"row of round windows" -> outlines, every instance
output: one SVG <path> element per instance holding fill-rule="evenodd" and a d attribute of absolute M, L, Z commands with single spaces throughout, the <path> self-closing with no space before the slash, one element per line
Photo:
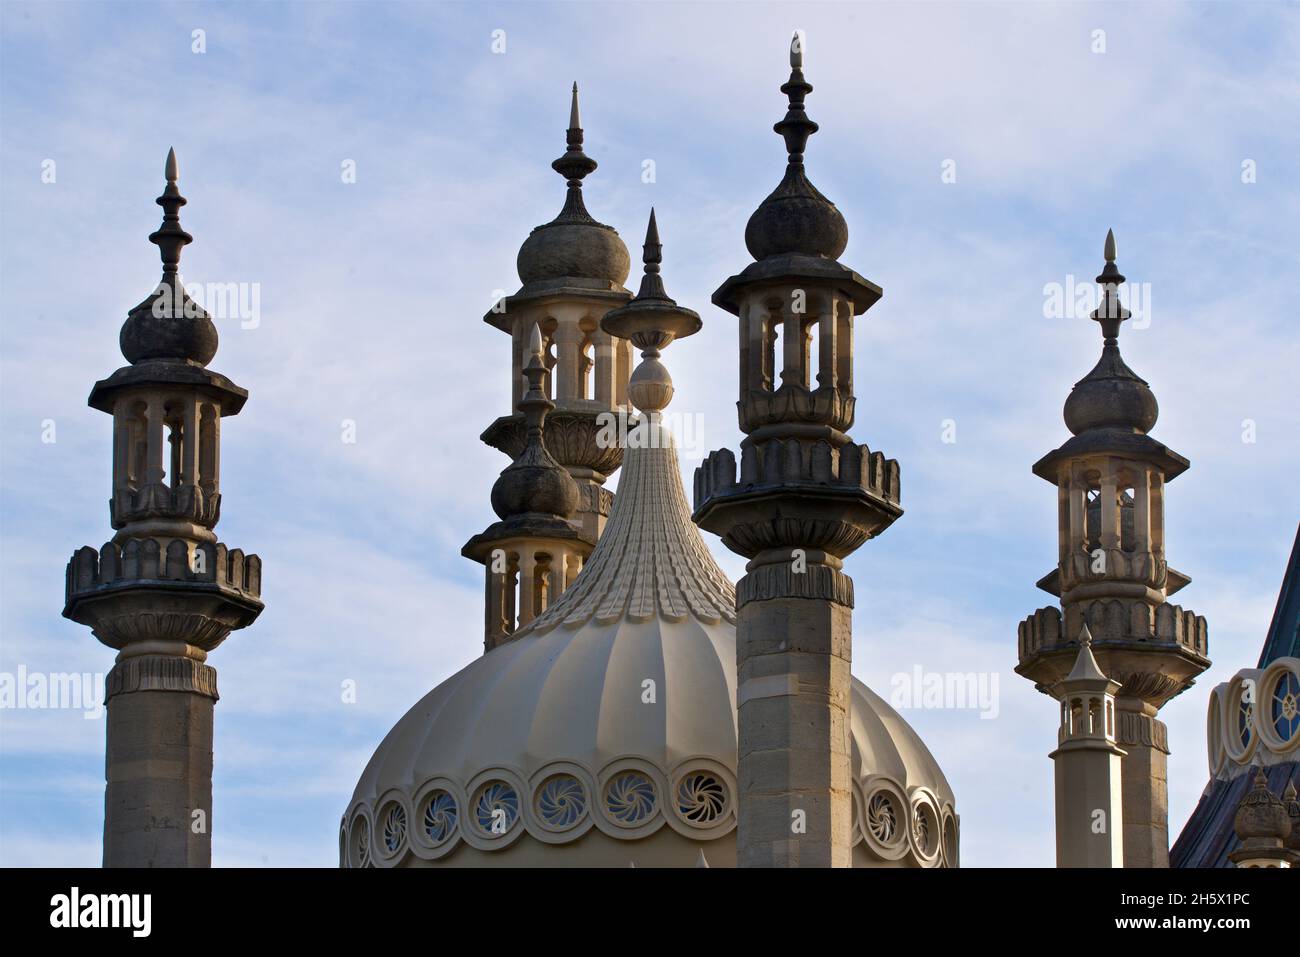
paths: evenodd
<path fill-rule="evenodd" d="M 412 845 L 412 827 L 416 846 L 433 851 L 446 850 L 458 834 L 485 848 L 510 835 L 521 818 L 520 789 L 505 779 L 489 776 L 474 788 L 465 809 L 447 786 L 425 787 L 415 807 L 415 821 L 408 820 L 407 803 L 392 797 L 381 800 L 373 825 L 361 808 L 355 808 L 350 828 L 340 834 L 343 865 L 366 868 L 380 862 L 392 863 Z M 922 867 L 957 866 L 958 822 L 950 804 L 941 808 L 928 791 L 917 788 L 909 800 L 899 785 L 884 777 L 874 780 L 866 793 L 855 785 L 855 845 L 865 841 L 874 857 L 895 861 L 909 855 Z M 709 769 L 695 768 L 676 777 L 671 806 L 675 819 L 707 838 L 729 829 L 733 815 L 731 789 L 722 776 Z M 652 776 L 639 769 L 626 769 L 609 776 L 601 790 L 600 810 L 605 820 L 622 829 L 625 836 L 636 836 L 659 814 L 659 787 Z M 577 774 L 562 772 L 544 775 L 534 790 L 531 811 L 537 823 L 551 836 L 562 836 L 587 822 L 592 812 L 589 788 Z"/>
<path fill-rule="evenodd" d="M 476 786 L 464 810 L 450 789 L 438 786 L 426 792 L 415 808 L 417 839 L 428 848 L 440 848 L 458 834 L 467 831 L 480 841 L 495 841 L 511 833 L 521 816 L 521 796 L 515 784 L 500 778 L 491 778 Z M 588 785 L 574 773 L 562 772 L 546 776 L 534 790 L 532 812 L 543 829 L 557 835 L 577 829 L 592 812 Z M 680 775 L 673 790 L 672 812 L 685 824 L 702 829 L 714 829 L 732 814 L 729 789 L 717 773 L 699 768 Z M 636 829 L 648 824 L 659 810 L 659 787 L 649 774 L 631 768 L 612 775 L 602 789 L 599 807 L 606 820 L 621 828 Z M 373 847 L 369 821 L 363 815 L 354 815 L 347 863 L 355 868 L 373 865 L 375 850 L 385 858 L 393 858 L 407 849 L 411 826 L 404 803 L 390 798 L 382 803 L 374 823 L 378 845 Z"/>
<path fill-rule="evenodd" d="M 1208 733 L 1211 773 L 1217 773 L 1228 759 L 1239 765 L 1250 763 L 1258 747 L 1262 746 L 1278 754 L 1286 754 L 1300 747 L 1300 658 L 1280 658 L 1264 669 L 1243 669 L 1230 681 L 1215 688 L 1211 695 Z"/>

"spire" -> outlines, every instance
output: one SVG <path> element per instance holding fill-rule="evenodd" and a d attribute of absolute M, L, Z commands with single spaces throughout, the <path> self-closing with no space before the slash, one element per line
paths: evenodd
<path fill-rule="evenodd" d="M 804 101 L 813 88 L 805 79 L 802 71 L 803 63 L 803 39 L 799 31 L 795 31 L 790 42 L 790 60 L 791 72 L 789 80 L 779 88 L 788 96 L 789 106 L 785 117 L 774 125 L 774 130 L 784 138 L 789 156 L 788 161 L 791 166 L 802 166 L 804 153 L 808 138 L 819 129 L 818 125 L 807 116 Z"/>
<path fill-rule="evenodd" d="M 601 320 L 601 329 L 613 336 L 628 339 L 642 351 L 642 361 L 629 379 L 628 396 L 638 409 L 650 413 L 661 411 L 671 400 L 673 392 L 671 378 L 659 359 L 660 354 L 674 339 L 692 335 L 702 327 L 700 317 L 692 310 L 680 306 L 667 295 L 660 274 L 662 251 L 654 209 L 650 213 L 644 248 L 644 275 L 638 295 L 626 305 L 607 313 Z"/>
<path fill-rule="evenodd" d="M 156 199 L 156 203 L 164 209 L 163 221 L 158 230 L 148 236 L 149 241 L 159 246 L 165 280 L 174 278 L 178 272 L 178 266 L 182 248 L 193 240 L 192 236 L 179 225 L 179 209 L 188 202 L 180 193 L 177 185 L 178 177 L 178 166 L 174 148 L 170 148 L 166 159 L 164 172 L 166 183 L 163 193 Z"/>
<path fill-rule="evenodd" d="M 803 73 L 803 39 L 797 31 L 790 43 L 790 78 L 780 89 L 788 98 L 787 114 L 772 127 L 784 139 L 788 155 L 787 167 L 782 181 L 751 216 L 746 228 L 745 241 L 752 256 L 758 261 L 791 253 L 834 260 L 845 250 L 848 237 L 847 225 L 837 208 L 811 184 L 804 171 L 804 154 L 809 136 L 818 130 L 818 125 L 807 116 L 804 100 L 814 87 L 805 80 Z"/>
<path fill-rule="evenodd" d="M 598 163 L 583 152 L 584 133 L 581 124 L 576 81 L 572 86 L 569 126 L 567 130 L 567 151 L 552 163 L 552 168 L 567 179 L 567 191 L 565 204 L 555 222 L 573 222 L 594 223 L 595 221 L 586 210 L 582 195 L 582 180 L 597 168 Z"/>
<path fill-rule="evenodd" d="M 1102 297 L 1098 307 L 1089 317 L 1101 324 L 1106 346 L 1116 345 L 1120 324 L 1132 315 L 1120 302 L 1118 295 L 1118 287 L 1126 281 L 1126 277 L 1120 273 L 1116 264 L 1116 246 L 1113 230 L 1108 229 L 1103 252 L 1105 264 L 1101 273 L 1096 278 L 1096 282 L 1102 285 Z"/>
<path fill-rule="evenodd" d="M 1101 287 L 1100 303 L 1089 317 L 1100 324 L 1104 339 L 1102 355 L 1093 369 L 1075 385 L 1065 404 L 1064 415 L 1066 424 L 1075 435 L 1093 429 L 1113 429 L 1146 434 L 1154 425 L 1158 416 L 1158 404 L 1147 383 L 1124 362 L 1118 346 L 1118 334 L 1122 322 L 1132 315 L 1120 302 L 1118 289 L 1127 279 L 1116 266 L 1116 244 L 1113 230 L 1108 230 L 1103 249 L 1105 264 L 1096 281 Z"/>
<path fill-rule="evenodd" d="M 1107 681 L 1107 677 L 1101 670 L 1092 651 L 1092 635 L 1085 622 L 1080 635 L 1080 648 L 1073 668 L 1066 680 L 1070 681 L 1085 680 L 1096 680 Z"/>

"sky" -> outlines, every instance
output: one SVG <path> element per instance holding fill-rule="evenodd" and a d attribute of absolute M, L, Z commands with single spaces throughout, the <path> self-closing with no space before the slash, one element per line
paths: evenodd
<path fill-rule="evenodd" d="M 700 426 L 682 459 L 686 483 L 703 452 L 738 445 L 735 318 L 710 304 L 711 291 L 746 265 L 745 220 L 781 177 L 785 152 L 770 126 L 783 115 L 790 31 L 804 30 L 809 115 L 822 126 L 807 148 L 808 175 L 846 216 L 851 239 L 841 261 L 884 288 L 884 297 L 855 326 L 856 439 L 901 462 L 903 518 L 846 562 L 855 584 L 853 671 L 887 699 L 898 674 L 976 674 L 997 689 L 996 714 L 955 707 L 902 710 L 947 773 L 961 817 L 963 865 L 1052 865 L 1052 766 L 1057 707 L 1015 673 L 1017 622 L 1054 600 L 1033 586 L 1056 562 L 1056 493 L 1029 466 L 1067 438 L 1061 403 L 1101 353 L 1097 324 L 1048 309 L 1050 289 L 1093 280 L 1108 227 L 1147 315 L 1121 332 L 1123 354 L 1161 402 L 1154 436 L 1193 463 L 1167 490 L 1167 557 L 1193 581 L 1175 601 L 1208 617 L 1211 669 L 1168 706 L 1170 831 L 1175 836 L 1206 784 L 1205 713 L 1210 690 L 1258 658 L 1300 515 L 1295 291 L 1300 255 L 1300 7 L 1275 4 L 810 4 L 530 3 L 6 4 L 0 23 L 0 673 L 105 673 L 114 656 L 82 626 L 62 618 L 65 563 L 76 548 L 109 539 L 110 418 L 85 406 L 91 385 L 124 364 L 116 339 L 124 316 L 158 281 L 156 198 L 169 146 L 179 157 L 187 282 L 241 282 L 260 294 L 256 320 L 220 319 L 221 348 L 210 365 L 252 393 L 242 414 L 223 423 L 221 540 L 262 556 L 264 614 L 212 653 L 222 692 L 215 716 L 214 865 L 335 866 L 338 822 L 370 753 L 413 702 L 482 652 L 482 571 L 458 549 L 493 521 L 487 490 L 507 461 L 477 435 L 509 406 L 509 339 L 481 319 L 496 297 L 518 287 L 514 256 L 530 230 L 559 212 L 564 184 L 548 166 L 563 150 L 570 84 L 580 84 L 587 153 L 601 163 L 584 188 L 590 212 L 618 229 L 636 257 L 650 206 L 657 210 L 668 292 L 703 316 L 703 330 L 664 355 L 677 389 L 672 409 Z M 79 709 L 0 709 L 0 865 L 98 865 L 102 852 L 104 719 Z M 744 564 L 707 534 L 710 549 L 734 580 Z"/>

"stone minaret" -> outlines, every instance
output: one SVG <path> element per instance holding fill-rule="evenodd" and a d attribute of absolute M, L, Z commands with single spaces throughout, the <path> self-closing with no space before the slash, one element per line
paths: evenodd
<path fill-rule="evenodd" d="M 178 192 L 175 152 L 168 153 L 161 228 L 148 238 L 160 247 L 164 276 L 152 295 L 130 311 L 120 334 L 121 350 L 130 364 L 95 384 L 88 405 L 114 417 L 111 516 L 115 536 L 99 550 L 85 546 L 74 553 L 67 570 L 65 616 L 92 628 L 95 637 L 119 653 L 107 679 L 107 734 L 104 861 L 105 867 L 203 867 L 211 861 L 213 716 L 217 693 L 216 670 L 205 662 L 208 654 L 234 630 L 251 624 L 260 612 L 261 559 L 219 543 L 213 530 L 220 513 L 219 461 L 221 417 L 239 413 L 248 393 L 206 366 L 217 350 L 218 335 L 210 316 L 186 296 L 178 271 L 181 248 L 193 240 L 179 225 L 178 209 L 187 202 Z"/>
<path fill-rule="evenodd" d="M 738 476 L 735 455 L 727 448 L 711 454 L 695 472 L 695 521 L 721 536 L 727 547 L 751 560 L 737 587 L 738 727 L 738 863 L 742 866 L 851 866 L 850 687 L 852 580 L 842 571 L 844 558 L 900 516 L 898 463 L 853 442 L 847 432 L 854 420 L 852 322 L 882 296 L 880 288 L 836 261 L 848 242 L 844 216 L 809 183 L 804 167 L 805 144 L 818 127 L 805 113 L 804 98 L 813 88 L 805 81 L 797 36 L 791 48 L 791 76 L 781 89 L 789 98 L 788 114 L 773 127 L 785 140 L 789 160 L 784 178 L 750 218 L 744 239 L 755 261 L 715 291 L 712 302 L 739 317 L 739 424 L 743 433 Z"/>
<path fill-rule="evenodd" d="M 1060 599 L 1061 608 L 1041 608 L 1019 625 L 1017 672 L 1035 682 L 1037 689 L 1059 698 L 1058 686 L 1079 651 L 1074 639 L 1087 623 L 1102 671 L 1121 685 L 1117 698 L 1119 746 L 1127 752 L 1122 767 L 1125 867 L 1168 867 L 1167 785 L 1167 732 L 1157 713 L 1166 702 L 1190 686 L 1208 666 L 1206 619 L 1166 601 L 1190 580 L 1166 564 L 1164 531 L 1165 485 L 1188 468 L 1189 461 L 1149 436 L 1159 410 L 1151 389 L 1122 361 L 1117 339 L 1122 322 L 1131 315 L 1119 302 L 1118 287 L 1126 280 L 1116 267 L 1114 234 L 1108 233 L 1104 252 L 1106 264 L 1097 280 L 1102 290 L 1101 303 L 1091 317 L 1100 324 L 1105 343 L 1099 363 L 1073 389 L 1065 404 L 1064 419 L 1074 436 L 1032 466 L 1035 474 L 1057 487 L 1059 544 L 1058 567 L 1038 582 L 1039 587 Z"/>
<path fill-rule="evenodd" d="M 540 329 L 534 325 L 530 335 L 527 363 L 522 371 L 529 386 L 518 404 L 525 425 L 525 445 L 513 463 L 502 472 L 491 490 L 492 506 L 501 519 L 466 544 L 464 554 L 486 564 L 487 634 L 498 638 L 484 646 L 487 653 L 507 638 L 506 622 L 516 622 L 521 629 L 554 602 L 577 574 L 592 547 L 572 520 L 579 503 L 578 486 L 567 470 L 556 462 L 544 445 L 544 420 L 556 406 L 542 391 L 546 373 Z"/>
<path fill-rule="evenodd" d="M 1061 704 L 1061 721 L 1058 736 L 1058 748 L 1050 755 L 1055 765 L 1057 867 L 1123 867 L 1123 834 L 1121 800 L 1121 759 L 1126 755 L 1116 744 L 1115 693 L 1120 686 L 1102 673 L 1091 650 L 1092 638 L 1085 624 L 1081 634 L 1078 654 L 1071 672 L 1058 686 Z"/>
<path fill-rule="evenodd" d="M 517 265 L 522 287 L 513 295 L 503 298 L 484 316 L 486 322 L 511 335 L 510 414 L 498 418 L 481 435 L 482 440 L 515 460 L 526 446 L 526 416 L 516 411 L 527 387 L 523 370 L 531 354 L 529 342 L 535 326 L 541 333 L 545 376 L 540 390 L 556 405 L 546 420 L 545 445 L 554 459 L 567 469 L 577 484 L 579 499 L 574 518 L 580 530 L 562 569 L 541 540 L 506 549 L 505 571 L 495 571 L 481 534 L 465 545 L 462 555 L 486 564 L 485 648 L 495 648 L 542 610 L 574 578 L 601 533 L 613 496 L 602 484 L 622 462 L 620 427 L 630 409 L 626 390 L 631 368 L 631 344 L 614 338 L 599 327 L 604 313 L 629 301 L 631 294 L 623 285 L 631 268 L 627 249 L 614 229 L 598 222 L 585 210 L 583 179 L 598 167 L 584 152 L 576 83 L 572 93 L 566 152 L 551 165 L 567 182 L 564 206 L 556 219 L 534 229 L 519 251 Z"/>

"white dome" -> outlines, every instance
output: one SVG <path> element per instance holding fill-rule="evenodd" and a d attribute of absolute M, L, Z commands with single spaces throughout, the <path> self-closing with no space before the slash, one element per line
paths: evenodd
<path fill-rule="evenodd" d="M 689 517 L 674 450 L 667 441 L 662 448 L 629 449 L 610 521 L 586 567 L 560 599 L 516 638 L 484 655 L 430 692 L 398 722 L 374 754 L 358 784 L 339 834 L 344 866 L 448 865 L 692 865 L 735 866 L 736 664 L 733 587 L 716 565 Z M 956 864 L 957 828 L 953 794 L 933 757 L 905 720 L 856 678 L 853 683 L 851 725 L 854 780 L 855 866 Z"/>

